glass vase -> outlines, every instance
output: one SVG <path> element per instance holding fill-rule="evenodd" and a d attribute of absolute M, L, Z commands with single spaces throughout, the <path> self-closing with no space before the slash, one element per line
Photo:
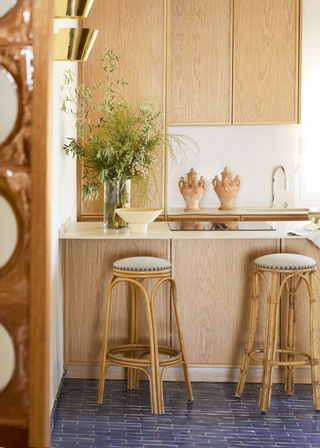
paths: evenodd
<path fill-rule="evenodd" d="M 128 223 L 123 220 L 120 216 L 116 214 L 115 210 L 118 208 L 130 207 L 130 203 L 131 183 L 130 178 L 125 180 L 111 180 L 104 183 L 104 228 L 110 228 L 117 229 L 124 228 L 128 227 Z"/>

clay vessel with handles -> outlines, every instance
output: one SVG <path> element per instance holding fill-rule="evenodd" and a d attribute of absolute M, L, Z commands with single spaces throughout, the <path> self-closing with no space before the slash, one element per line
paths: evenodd
<path fill-rule="evenodd" d="M 182 176 L 178 183 L 180 191 L 186 203 L 186 208 L 183 210 L 186 212 L 194 212 L 201 211 L 199 204 L 205 190 L 205 181 L 202 175 L 199 181 L 197 181 L 197 177 L 198 173 L 195 172 L 194 168 L 191 168 L 190 172 L 187 174 L 188 178 L 187 182 Z"/>
<path fill-rule="evenodd" d="M 219 198 L 221 203 L 219 210 L 231 210 L 234 208 L 233 203 L 239 190 L 240 184 L 240 179 L 238 174 L 232 182 L 231 178 L 232 174 L 226 166 L 224 170 L 221 174 L 222 176 L 222 181 L 219 180 L 217 174 L 212 182 L 215 191 Z"/>

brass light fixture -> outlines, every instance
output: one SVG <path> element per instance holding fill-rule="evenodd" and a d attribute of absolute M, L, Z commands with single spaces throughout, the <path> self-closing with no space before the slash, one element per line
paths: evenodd
<path fill-rule="evenodd" d="M 83 28 L 61 28 L 58 33 L 54 35 L 54 60 L 59 61 L 86 61 L 96 38 L 99 30 L 94 30 Z"/>
<path fill-rule="evenodd" d="M 54 18 L 66 18 L 81 19 L 86 18 L 92 5 L 94 0 L 55 0 L 54 5 Z"/>
<path fill-rule="evenodd" d="M 82 28 L 61 28 L 57 34 L 54 34 L 54 61 L 86 61 L 88 57 L 98 33 L 98 30 Z M 54 18 L 59 19 L 65 18 L 74 19 L 81 19 L 86 18 L 92 5 L 94 0 L 55 0 L 54 5 Z"/>

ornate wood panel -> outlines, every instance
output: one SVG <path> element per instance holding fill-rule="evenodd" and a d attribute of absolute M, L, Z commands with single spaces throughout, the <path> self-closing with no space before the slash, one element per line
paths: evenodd
<path fill-rule="evenodd" d="M 9 382 L 0 393 L 0 446 L 10 447 L 49 446 L 49 433 L 50 427 L 48 393 L 49 386 L 48 313 L 48 251 L 47 190 L 47 129 L 48 72 L 52 34 L 52 15 L 51 2 L 42 2 L 38 0 L 20 0 L 12 2 L 12 6 L 0 20 L 0 69 L 3 76 L 8 79 L 17 96 L 17 117 L 13 124 L 12 130 L 0 144 L 0 197 L 12 211 L 16 221 L 17 233 L 15 248 L 12 253 L 0 268 L 0 323 L 8 333 L 13 343 L 14 353 L 14 370 Z M 0 117 L 9 111 L 11 105 L 0 101 Z M 0 220 L 5 218 L 0 210 Z"/>

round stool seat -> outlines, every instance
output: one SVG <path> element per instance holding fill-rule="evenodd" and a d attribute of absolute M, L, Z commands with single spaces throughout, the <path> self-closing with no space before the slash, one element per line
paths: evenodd
<path fill-rule="evenodd" d="M 312 268 L 316 266 L 316 261 L 309 257 L 301 255 L 296 254 L 284 253 L 279 253 L 275 254 L 271 254 L 260 257 L 254 260 L 254 265 L 261 268 L 274 269 L 283 269 L 290 270 L 303 269 L 307 269 Z"/>
<path fill-rule="evenodd" d="M 160 258 L 154 257 L 146 257 L 142 256 L 140 257 L 132 257 L 121 259 L 113 263 L 113 266 L 115 269 L 127 271 L 159 271 L 166 270 L 171 268 L 171 263 L 166 260 Z"/>

